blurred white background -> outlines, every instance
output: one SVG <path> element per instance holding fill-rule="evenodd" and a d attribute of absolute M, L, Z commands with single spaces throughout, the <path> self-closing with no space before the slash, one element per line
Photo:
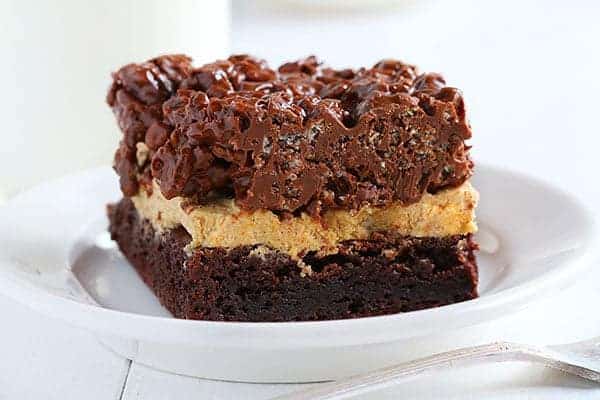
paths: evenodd
<path fill-rule="evenodd" d="M 384 57 L 400 58 L 420 66 L 422 70 L 444 73 L 449 84 L 464 90 L 474 131 L 473 154 L 477 160 L 513 167 L 546 178 L 587 198 L 600 195 L 594 172 L 600 165 L 596 153 L 600 143 L 597 125 L 596 96 L 600 92 L 599 7 L 596 1 L 520 1 L 484 2 L 472 0 L 352 1 L 255 1 L 233 0 L 230 10 L 228 1 L 197 2 L 193 0 L 160 1 L 43 2 L 4 0 L 0 42 L 5 56 L 0 68 L 5 94 L 0 101 L 3 125 L 0 152 L 0 192 L 6 196 L 46 178 L 90 166 L 109 163 L 120 133 L 103 99 L 109 83 L 109 71 L 129 61 L 139 61 L 160 53 L 184 51 L 202 63 L 232 52 L 252 53 L 274 64 L 314 53 L 334 67 L 369 65 Z M 77 154 L 66 150 L 76 148 Z"/>

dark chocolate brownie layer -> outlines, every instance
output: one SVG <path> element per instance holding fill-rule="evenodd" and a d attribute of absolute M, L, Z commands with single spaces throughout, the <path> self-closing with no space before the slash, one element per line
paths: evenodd
<path fill-rule="evenodd" d="M 276 70 L 269 68 L 264 61 L 240 55 L 195 68 L 188 57 L 181 55 L 161 56 L 141 64 L 130 64 L 117 71 L 107 99 L 125 135 L 115 156 L 115 168 L 120 176 L 123 193 L 130 197 L 138 192 L 140 182 L 148 184 L 153 177 L 157 180 L 165 197 L 183 196 L 202 201 L 213 193 L 233 195 L 240 207 L 248 210 L 267 209 L 285 214 L 305 211 L 316 217 L 329 208 L 356 209 L 366 204 L 384 205 L 396 200 L 408 204 L 419 200 L 424 193 L 458 186 L 471 176 L 472 166 L 465 141 L 471 137 L 462 96 L 458 90 L 445 85 L 444 79 L 439 74 L 420 74 L 414 66 L 393 60 L 384 60 L 369 68 L 336 70 L 324 67 L 313 57 L 283 65 Z"/>
<path fill-rule="evenodd" d="M 166 308 L 179 318 L 211 320 L 244 321 L 295 321 L 352 318 L 394 313 L 439 306 L 476 298 L 477 269 L 473 252 L 476 248 L 469 235 L 438 238 L 391 237 L 385 234 L 377 235 L 371 240 L 350 241 L 340 244 L 338 254 L 321 257 L 309 253 L 302 261 L 313 269 L 311 274 L 304 274 L 296 261 L 281 253 L 256 251 L 256 246 L 243 246 L 229 250 L 222 248 L 200 248 L 187 255 L 184 249 L 191 237 L 180 227 L 158 236 L 148 221 L 140 219 L 135 208 L 129 198 L 109 207 L 110 233 L 124 254 Z"/>

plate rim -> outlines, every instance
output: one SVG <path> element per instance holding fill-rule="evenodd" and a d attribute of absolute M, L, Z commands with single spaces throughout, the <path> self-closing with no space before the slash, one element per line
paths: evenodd
<path fill-rule="evenodd" d="M 485 163 L 477 163 L 477 169 L 510 174 L 564 197 L 590 222 L 586 227 L 585 242 L 581 250 L 560 266 L 542 275 L 510 288 L 475 299 L 440 307 L 402 313 L 352 319 L 291 322 L 237 322 L 189 320 L 158 316 L 147 315 L 107 308 L 63 297 L 31 284 L 27 285 L 10 279 L 0 279 L 1 293 L 39 312 L 61 319 L 66 322 L 95 332 L 135 339 L 166 343 L 189 343 L 218 345 L 223 347 L 294 348 L 301 346 L 319 347 L 332 346 L 332 339 L 335 347 L 390 342 L 433 334 L 435 330 L 429 323 L 443 324 L 444 328 L 450 330 L 467 327 L 498 318 L 522 309 L 531 304 L 533 298 L 568 286 L 574 282 L 579 275 L 592 265 L 596 255 L 595 245 L 598 241 L 598 224 L 594 213 L 577 196 L 545 180 L 517 170 Z M 106 171 L 107 167 L 103 166 L 73 173 L 58 179 L 45 182 L 15 196 L 0 207 L 0 221 L 6 206 L 16 204 L 34 190 L 39 190 L 78 179 L 87 174 L 95 175 Z M 410 332 L 389 332 L 401 319 L 402 323 L 411 325 Z M 344 330 L 351 330 L 360 334 L 340 335 Z M 156 335 L 156 329 L 160 329 L 160 335 Z"/>

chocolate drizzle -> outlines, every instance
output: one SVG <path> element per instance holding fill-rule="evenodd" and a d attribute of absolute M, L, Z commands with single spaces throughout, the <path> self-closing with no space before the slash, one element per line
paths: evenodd
<path fill-rule="evenodd" d="M 185 55 L 159 57 L 142 64 L 130 64 L 117 71 L 107 99 L 116 116 L 124 136 L 115 157 L 115 168 L 119 175 L 123 192 L 128 197 L 138 192 L 140 182 L 147 184 L 153 177 L 157 180 L 165 197 L 186 196 L 202 202 L 214 194 L 235 196 L 238 205 L 247 210 L 268 209 L 285 216 L 304 211 L 316 216 L 330 208 L 354 209 L 366 204 L 385 205 L 392 201 L 411 203 L 419 200 L 423 193 L 460 185 L 472 174 L 472 166 L 464 140 L 472 137 L 460 91 L 446 86 L 442 76 L 435 74 L 418 74 L 415 67 L 398 61 L 386 60 L 369 69 L 337 70 L 323 67 L 314 57 L 282 65 L 277 71 L 271 69 L 262 61 L 242 54 L 194 69 Z M 147 161 L 138 165 L 135 155 L 138 142 L 144 142 L 150 153 Z"/>

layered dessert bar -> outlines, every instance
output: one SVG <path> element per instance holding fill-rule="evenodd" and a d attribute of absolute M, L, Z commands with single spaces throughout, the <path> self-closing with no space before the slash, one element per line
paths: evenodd
<path fill-rule="evenodd" d="M 314 56 L 272 69 L 263 61 L 241 54 L 196 68 L 185 55 L 168 55 L 139 64 L 128 64 L 116 72 L 107 98 L 123 134 L 113 165 L 119 176 L 124 199 L 108 207 L 111 235 L 131 264 L 164 305 L 177 318 L 236 321 L 306 321 L 362 317 L 410 311 L 463 301 L 477 297 L 476 245 L 472 236 L 476 229 L 474 213 L 478 196 L 469 182 L 473 169 L 466 140 L 472 137 L 461 92 L 446 85 L 441 75 L 419 73 L 415 66 L 392 60 L 381 61 L 371 68 L 335 70 L 322 65 Z"/>

